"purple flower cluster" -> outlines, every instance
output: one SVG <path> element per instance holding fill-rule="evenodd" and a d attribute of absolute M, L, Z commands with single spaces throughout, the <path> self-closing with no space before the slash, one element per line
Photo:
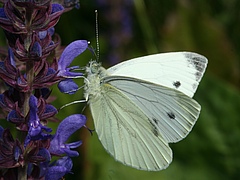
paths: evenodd
<path fill-rule="evenodd" d="M 58 113 L 57 109 L 53 105 L 49 104 L 49 99 L 51 92 L 50 87 L 57 82 L 61 92 L 74 92 L 79 88 L 72 79 L 77 77 L 81 77 L 83 74 L 72 71 L 80 67 L 69 67 L 73 59 L 88 48 L 88 43 L 84 40 L 78 40 L 73 42 L 64 49 L 59 59 L 55 58 L 56 50 L 60 43 L 53 40 L 54 32 L 54 27 L 63 13 L 69 10 L 74 6 L 79 6 L 77 1 L 65 1 L 61 4 L 55 4 L 50 0 L 31 1 L 9 0 L 4 0 L 2 9 L 0 7 L 0 25 L 3 29 L 7 39 L 8 44 L 7 53 L 0 56 L 4 57 L 0 62 L 0 117 L 1 121 L 6 120 L 6 124 L 13 124 L 16 129 L 11 129 L 7 127 L 0 126 L 0 179 L 59 179 L 71 171 L 73 164 L 71 158 L 80 155 L 74 149 L 81 145 L 81 141 L 71 143 L 67 144 L 66 142 L 73 133 L 85 125 L 86 121 L 86 117 L 80 114 L 75 114 L 65 118 L 59 125 L 55 134 L 51 134 L 52 129 L 47 126 L 48 120 Z M 53 156 L 57 157 L 56 161 L 52 161 Z"/>

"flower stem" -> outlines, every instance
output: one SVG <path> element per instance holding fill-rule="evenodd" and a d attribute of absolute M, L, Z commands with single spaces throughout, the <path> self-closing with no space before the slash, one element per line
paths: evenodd
<path fill-rule="evenodd" d="M 29 100 L 32 93 L 32 88 L 34 77 L 34 61 L 32 60 L 30 60 L 26 62 L 26 71 L 27 81 L 29 89 L 25 94 L 24 107 L 23 105 L 24 111 L 23 109 L 24 117 L 26 117 L 29 111 Z M 32 33 L 29 33 L 27 37 L 24 42 L 25 48 L 26 50 L 30 50 L 29 49 L 32 39 Z"/>
<path fill-rule="evenodd" d="M 18 180 L 26 180 L 27 178 L 27 165 L 26 165 L 22 167 L 20 167 L 22 166 L 18 167 Z"/>
<path fill-rule="evenodd" d="M 28 85 L 29 89 L 28 92 L 25 93 L 24 110 L 23 109 L 24 117 L 26 117 L 29 111 L 29 100 L 32 93 L 32 87 L 34 76 L 34 61 L 28 61 L 26 64 L 26 72 Z"/>

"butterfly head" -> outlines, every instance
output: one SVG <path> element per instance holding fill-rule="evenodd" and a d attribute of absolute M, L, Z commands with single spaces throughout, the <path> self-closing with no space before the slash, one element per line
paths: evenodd
<path fill-rule="evenodd" d="M 86 68 L 86 72 L 88 75 L 89 76 L 98 76 L 100 78 L 104 77 L 105 75 L 106 77 L 106 69 L 105 69 L 100 65 L 102 64 L 96 61 L 90 61 L 87 67 Z"/>

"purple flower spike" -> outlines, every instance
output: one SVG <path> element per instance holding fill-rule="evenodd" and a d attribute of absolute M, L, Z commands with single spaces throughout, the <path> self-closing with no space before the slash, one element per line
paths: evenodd
<path fill-rule="evenodd" d="M 50 144 L 50 148 L 49 149 L 50 153 L 59 155 L 66 154 L 71 157 L 78 156 L 78 152 L 70 150 L 72 149 L 70 148 L 75 148 L 81 145 L 81 141 L 76 142 L 68 144 L 65 144 L 65 143 L 72 134 L 83 126 L 84 126 L 86 122 L 86 117 L 83 115 L 79 114 L 75 114 L 66 118 L 62 121 L 58 127 L 57 131 L 55 135 Z"/>
<path fill-rule="evenodd" d="M 76 73 L 70 71 L 79 68 L 78 66 L 72 67 L 73 68 L 68 68 L 68 67 L 71 63 L 75 57 L 76 57 L 86 50 L 88 46 L 88 42 L 85 40 L 77 40 L 68 45 L 64 50 L 58 62 L 58 69 L 59 71 L 58 76 L 66 77 L 71 78 L 77 77 L 78 76 L 82 76 L 82 73 Z"/>

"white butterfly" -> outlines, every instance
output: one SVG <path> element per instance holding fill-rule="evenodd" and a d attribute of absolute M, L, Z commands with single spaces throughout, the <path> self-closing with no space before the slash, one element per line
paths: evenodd
<path fill-rule="evenodd" d="M 201 106 L 192 98 L 204 73 L 207 65 L 207 59 L 203 56 L 195 53 L 187 52 L 173 52 L 169 53 L 157 54 L 133 59 L 120 63 L 106 70 L 98 63 L 92 60 L 86 69 L 87 77 L 85 80 L 85 99 L 89 99 L 89 103 L 95 126 L 95 129 L 101 142 L 106 150 L 118 161 L 135 168 L 143 170 L 158 171 L 166 168 L 172 162 L 172 151 L 168 143 L 177 142 L 185 138 L 191 130 L 199 115 Z"/>

